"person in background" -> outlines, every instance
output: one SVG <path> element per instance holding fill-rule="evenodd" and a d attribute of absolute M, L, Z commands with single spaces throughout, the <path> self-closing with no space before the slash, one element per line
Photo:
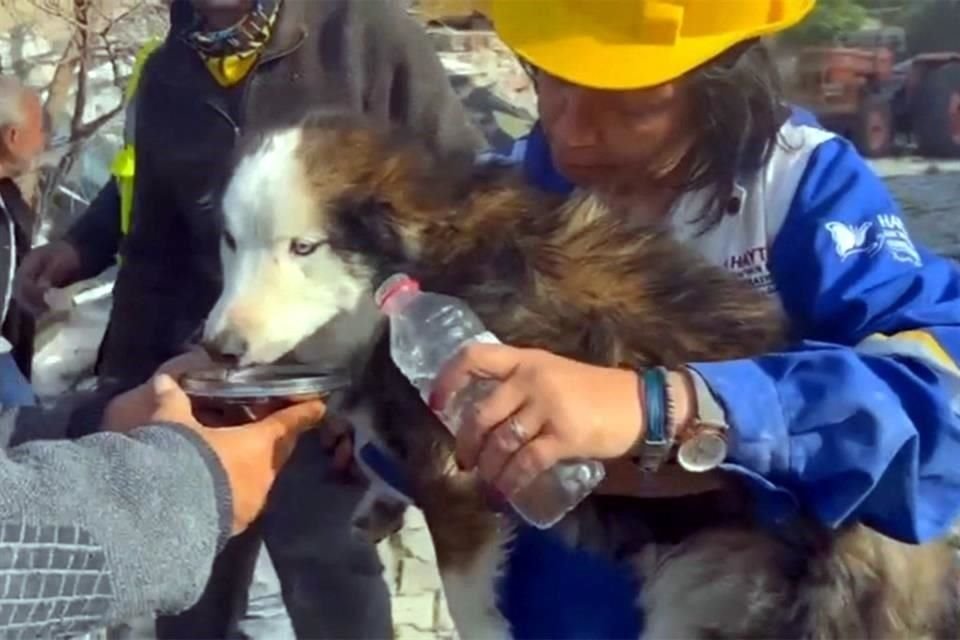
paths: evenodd
<path fill-rule="evenodd" d="M 98 424 L 98 409 L 109 396 L 142 383 L 160 363 L 190 347 L 220 291 L 219 243 L 221 234 L 216 195 L 239 137 L 298 121 L 313 108 L 329 107 L 363 114 L 378 122 L 399 124 L 443 152 L 472 156 L 483 144 L 454 93 L 425 31 L 392 0 L 174 0 L 171 4 L 171 28 L 164 42 L 145 61 L 134 98 L 135 173 L 129 234 L 122 235 L 119 190 L 112 180 L 63 239 L 35 250 L 20 267 L 18 297 L 41 309 L 43 290 L 96 274 L 121 257 L 111 314 L 97 367 L 101 399 L 84 409 L 78 425 Z M 206 594 L 196 608 L 178 617 L 158 620 L 159 637 L 223 637 L 236 632 L 258 637 L 373 637 L 392 634 L 389 599 L 375 547 L 352 536 L 348 519 L 362 491 L 327 477 L 328 460 L 317 437 L 305 437 L 278 484 L 262 522 L 231 544 L 218 562 Z M 255 557 L 254 593 L 247 593 Z M 258 555 L 262 536 L 270 556 Z M 282 601 L 271 561 L 282 584 Z M 324 507 L 303 509 L 305 503 Z"/>
<path fill-rule="evenodd" d="M 33 350 L 33 318 L 12 297 L 12 284 L 16 268 L 31 247 L 33 223 L 34 217 L 15 180 L 33 169 L 36 159 L 45 147 L 45 122 L 43 106 L 37 93 L 25 87 L 13 76 L 0 76 L 0 280 L 4 293 L 0 301 L 0 404 L 7 406 L 32 404 L 35 398 L 28 381 L 30 375 Z"/>
<path fill-rule="evenodd" d="M 727 0 L 721 4 L 703 1 L 572 0 L 535 2 L 493 0 L 492 16 L 497 32 L 531 70 L 538 95 L 539 123 L 513 154 L 533 186 L 560 193 L 586 188 L 610 204 L 612 210 L 643 224 L 661 225 L 716 266 L 727 269 L 781 302 L 794 330 L 794 342 L 782 351 L 734 361 L 691 363 L 673 370 L 634 371 L 593 366 L 545 352 L 502 345 L 470 345 L 437 377 L 433 407 L 437 411 L 475 374 L 500 381 L 496 391 L 480 401 L 458 432 L 457 459 L 509 497 L 559 460 L 592 458 L 606 461 L 610 476 L 601 493 L 653 498 L 646 470 L 668 466 L 673 472 L 668 494 L 684 493 L 688 516 L 672 522 L 649 520 L 653 540 L 667 544 L 717 522 L 715 485 L 706 473 L 722 469 L 742 481 L 753 493 L 757 521 L 788 543 L 797 513 L 809 514 L 831 528 L 858 521 L 895 540 L 915 545 L 944 537 L 960 514 L 960 277 L 956 264 L 915 243 L 891 195 L 850 142 L 813 124 L 808 114 L 792 111 L 779 90 L 775 66 L 760 39 L 796 24 L 813 8 L 814 0 Z M 521 527 L 509 559 L 500 602 L 517 638 L 691 637 L 682 620 L 656 619 L 663 626 L 642 629 L 636 614 L 637 588 L 629 568 L 567 547 L 550 532 Z M 693 467 L 672 459 L 677 446 L 719 436 L 723 444 Z M 666 414 L 647 409 L 666 401 Z"/>

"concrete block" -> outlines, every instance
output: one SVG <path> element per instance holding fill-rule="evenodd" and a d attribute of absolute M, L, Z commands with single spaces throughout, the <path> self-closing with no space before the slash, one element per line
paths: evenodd
<path fill-rule="evenodd" d="M 435 594 L 431 593 L 413 595 L 402 595 L 394 597 L 392 601 L 392 608 L 394 627 L 409 626 L 422 630 L 429 630 L 433 628 L 435 608 Z"/>
<path fill-rule="evenodd" d="M 384 578 L 390 590 L 391 594 L 395 593 L 399 585 L 400 566 L 402 559 L 402 554 L 397 547 L 397 542 L 389 539 L 383 541 L 377 546 L 377 550 L 380 560 L 384 567 Z"/>
<path fill-rule="evenodd" d="M 427 529 L 427 524 L 423 514 L 419 509 L 413 508 L 409 508 L 404 515 L 404 525 L 402 530 L 409 531 Z"/>
<path fill-rule="evenodd" d="M 400 566 L 398 594 L 403 595 L 411 595 L 423 593 L 435 593 L 442 588 L 438 571 L 435 563 L 429 562 L 412 557 L 404 559 Z"/>
<path fill-rule="evenodd" d="M 436 563 L 436 558 L 431 537 L 429 533 L 426 529 L 415 529 L 411 530 L 405 529 L 400 532 L 399 537 L 403 548 L 406 555 L 411 556 L 427 562 Z"/>
<path fill-rule="evenodd" d="M 394 640 L 438 640 L 437 632 L 431 630 L 427 630 L 419 629 L 415 627 L 407 625 L 399 625 L 394 627 Z"/>

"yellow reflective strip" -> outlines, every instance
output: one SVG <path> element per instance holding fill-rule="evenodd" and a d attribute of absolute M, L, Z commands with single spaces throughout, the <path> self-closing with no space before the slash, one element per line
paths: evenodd
<path fill-rule="evenodd" d="M 126 235 L 129 231 L 132 219 L 132 211 L 133 189 L 134 182 L 132 178 L 124 178 L 120 180 L 118 185 L 120 193 L 120 203 L 121 231 L 122 235 Z"/>
<path fill-rule="evenodd" d="M 120 228 L 122 236 L 126 236 L 130 229 L 132 221 L 132 207 L 135 171 L 135 148 L 130 144 L 125 144 L 114 157 L 110 172 L 116 178 L 120 200 Z M 163 40 L 159 38 L 152 38 L 145 43 L 136 54 L 129 79 L 124 92 L 125 102 L 129 104 L 137 90 L 145 63 L 157 48 L 161 46 Z M 117 259 L 119 264 L 123 260 L 118 253 Z"/>
<path fill-rule="evenodd" d="M 933 372 L 943 386 L 951 409 L 956 415 L 960 415 L 960 370 L 954 360 L 932 335 L 927 331 L 918 329 L 900 332 L 892 335 L 874 334 L 862 341 L 855 349 L 860 353 L 883 357 L 888 356 L 899 356 L 913 359 L 923 364 Z"/>
<path fill-rule="evenodd" d="M 130 228 L 131 218 L 135 169 L 135 149 L 130 145 L 125 145 L 115 156 L 111 168 L 111 172 L 116 180 L 120 198 L 120 220 L 121 234 L 126 235 Z"/>
<path fill-rule="evenodd" d="M 890 335 L 878 333 L 870 335 L 864 342 L 886 342 L 890 343 L 892 353 L 899 352 L 895 343 L 902 342 L 915 347 L 919 347 L 928 358 L 955 375 L 960 376 L 960 369 L 955 361 L 929 332 L 921 329 L 903 331 Z M 910 350 L 904 350 L 902 355 L 916 355 Z"/>
<path fill-rule="evenodd" d="M 158 38 L 154 38 L 145 43 L 136 54 L 130 77 L 125 90 L 125 101 L 129 101 L 135 93 L 141 77 L 141 73 L 146 61 L 153 52 L 162 44 L 162 40 Z"/>
<path fill-rule="evenodd" d="M 130 145 L 126 145 L 117 152 L 111 166 L 111 174 L 119 178 L 133 177 L 135 170 L 135 155 L 134 148 Z"/>

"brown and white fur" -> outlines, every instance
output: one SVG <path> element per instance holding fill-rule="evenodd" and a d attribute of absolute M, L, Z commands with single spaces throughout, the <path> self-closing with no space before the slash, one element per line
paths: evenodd
<path fill-rule="evenodd" d="M 508 519 L 490 510 L 474 475 L 458 472 L 451 461 L 451 438 L 389 361 L 383 324 L 372 304 L 372 290 L 387 276 L 401 270 L 419 279 L 425 289 L 463 297 L 496 335 L 508 344 L 539 348 L 601 365 L 638 367 L 748 357 L 784 344 L 787 326 L 775 302 L 680 247 L 661 231 L 637 226 L 585 196 L 565 200 L 530 190 L 508 168 L 456 166 L 428 154 L 423 146 L 346 119 L 318 115 L 300 125 L 247 141 L 224 193 L 224 290 L 206 325 L 207 343 L 247 364 L 271 362 L 291 354 L 300 361 L 351 366 L 359 373 L 352 418 L 358 430 L 395 453 L 412 482 L 414 498 L 428 521 L 453 619 L 463 638 L 509 638 L 509 627 L 497 610 L 494 589 L 512 529 Z M 636 481 L 651 487 L 651 499 L 591 497 L 558 526 L 570 541 L 633 563 L 644 584 L 640 601 L 649 638 L 914 638 L 957 637 L 957 574 L 952 554 L 943 543 L 909 547 L 855 523 L 832 532 L 803 517 L 776 533 L 761 528 L 750 519 L 749 500 L 730 476 L 692 477 L 672 467 L 653 479 Z M 389 514 L 396 501 L 372 500 Z"/>

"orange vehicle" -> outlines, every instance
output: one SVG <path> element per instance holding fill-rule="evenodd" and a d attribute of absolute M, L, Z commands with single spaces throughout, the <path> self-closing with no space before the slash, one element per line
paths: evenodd
<path fill-rule="evenodd" d="M 920 154 L 936 157 L 960 157 L 960 51 L 922 54 L 903 60 L 906 47 L 902 29 L 889 28 L 851 34 L 832 47 L 809 47 L 799 51 L 793 80 L 786 88 L 791 101 L 815 113 L 825 126 L 851 139 L 865 156 L 874 157 L 890 154 L 899 135 L 914 141 Z"/>

